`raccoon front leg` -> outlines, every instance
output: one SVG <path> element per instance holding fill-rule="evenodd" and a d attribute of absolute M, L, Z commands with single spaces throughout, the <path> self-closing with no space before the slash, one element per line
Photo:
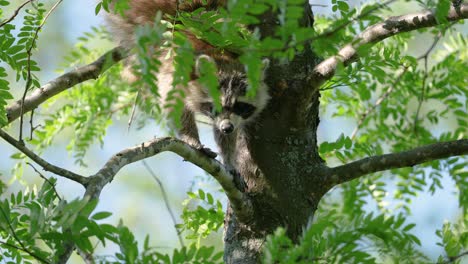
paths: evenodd
<path fill-rule="evenodd" d="M 186 107 L 184 107 L 181 119 L 181 127 L 178 132 L 179 136 L 182 140 L 198 149 L 211 158 L 214 158 L 218 155 L 210 149 L 205 147 L 200 143 L 197 125 L 196 125 L 194 113 Z"/>
<path fill-rule="evenodd" d="M 242 192 L 246 191 L 247 186 L 243 178 L 238 171 L 236 159 L 237 154 L 236 143 L 237 143 L 238 131 L 234 131 L 234 132 L 230 134 L 226 134 L 222 132 L 216 127 L 214 127 L 214 132 L 215 140 L 218 146 L 220 155 L 222 156 L 223 163 L 226 168 L 231 174 L 233 178 L 234 183 L 238 189 Z"/>

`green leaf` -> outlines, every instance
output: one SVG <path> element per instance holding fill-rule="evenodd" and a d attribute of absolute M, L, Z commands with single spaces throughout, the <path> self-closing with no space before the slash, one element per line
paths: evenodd
<path fill-rule="evenodd" d="M 101 1 L 100 3 L 97 4 L 95 8 L 95 15 L 98 15 L 101 9 L 102 5 Z"/>
<path fill-rule="evenodd" d="M 448 12 L 450 9 L 451 4 L 452 4 L 450 0 L 438 0 L 435 12 L 435 16 L 437 20 L 439 23 L 443 23 L 447 22 L 447 18 Z"/>
<path fill-rule="evenodd" d="M 201 189 L 199 189 L 198 192 L 200 199 L 204 200 L 205 198 L 205 192 Z"/>
<path fill-rule="evenodd" d="M 91 217 L 91 218 L 95 220 L 101 220 L 109 217 L 113 214 L 110 212 L 99 212 L 95 214 Z"/>

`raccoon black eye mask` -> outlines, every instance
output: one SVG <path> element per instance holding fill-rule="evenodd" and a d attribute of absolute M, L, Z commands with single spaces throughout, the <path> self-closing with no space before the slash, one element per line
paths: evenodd
<path fill-rule="evenodd" d="M 231 112 L 243 118 L 243 119 L 247 119 L 252 116 L 252 115 L 255 111 L 257 108 L 253 105 L 248 103 L 242 102 L 237 102 L 231 107 L 223 107 L 223 111 Z M 215 111 L 212 103 L 210 102 L 206 102 L 201 104 L 200 109 L 202 113 L 213 118 L 218 115 L 221 114 L 216 111 Z"/>
<path fill-rule="evenodd" d="M 232 112 L 237 115 L 241 116 L 243 119 L 247 119 L 255 112 L 256 108 L 254 105 L 248 103 L 242 102 L 236 102 L 232 108 Z"/>

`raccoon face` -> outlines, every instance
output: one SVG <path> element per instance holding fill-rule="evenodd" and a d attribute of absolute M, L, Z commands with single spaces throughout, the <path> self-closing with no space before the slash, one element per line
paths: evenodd
<path fill-rule="evenodd" d="M 264 109 L 269 99 L 268 90 L 263 81 L 263 74 L 262 74 L 261 82 L 256 94 L 253 98 L 246 97 L 249 87 L 247 81 L 247 77 L 244 72 L 243 66 L 237 63 L 229 64 L 221 64 L 217 62 L 218 71 L 217 75 L 219 84 L 221 109 L 219 111 L 214 107 L 212 98 L 208 96 L 206 89 L 202 89 L 206 95 L 204 99 L 199 101 L 197 112 L 199 112 L 209 117 L 213 120 L 215 129 L 219 130 L 224 134 L 230 134 L 238 128 L 251 121 Z M 198 60 L 202 59 L 213 60 L 204 54 L 197 59 L 196 68 L 198 67 Z M 263 63 L 265 69 L 269 61 L 265 60 Z M 200 95 L 198 98 L 202 99 Z"/>
<path fill-rule="evenodd" d="M 257 109 L 255 106 L 249 103 L 238 101 L 240 102 L 235 102 L 232 106 L 226 105 L 222 105 L 221 111 L 217 111 L 214 107 L 212 102 L 207 102 L 202 104 L 202 113 L 210 117 L 213 121 L 216 129 L 220 131 L 225 134 L 229 134 L 246 122 L 254 115 Z"/>
<path fill-rule="evenodd" d="M 215 128 L 225 134 L 230 134 L 235 130 L 253 119 L 265 106 L 269 98 L 265 87 L 261 87 L 254 98 L 247 98 L 246 95 L 249 88 L 247 82 L 247 78 L 244 73 L 238 72 L 220 72 L 218 76 L 220 92 L 221 92 L 220 102 L 222 107 L 219 111 L 215 108 L 211 100 L 201 104 L 201 112 L 209 117 L 213 120 Z"/>

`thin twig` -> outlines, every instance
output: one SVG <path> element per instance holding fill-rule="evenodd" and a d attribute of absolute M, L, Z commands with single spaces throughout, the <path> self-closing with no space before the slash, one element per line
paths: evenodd
<path fill-rule="evenodd" d="M 353 131 L 350 138 L 354 139 L 357 134 L 358 131 L 365 120 L 369 114 L 371 114 L 383 101 L 388 98 L 389 95 L 393 92 L 395 88 L 401 80 L 405 73 L 408 71 L 409 67 L 405 66 L 403 69 L 403 71 L 399 74 L 395 80 L 389 87 L 385 92 L 385 93 L 380 96 L 372 106 L 363 113 L 362 113 L 360 117 L 357 125 Z"/>
<path fill-rule="evenodd" d="M 322 4 L 310 4 L 311 7 L 315 6 L 320 7 L 328 7 L 328 5 Z"/>
<path fill-rule="evenodd" d="M 436 46 L 442 37 L 442 31 L 446 30 L 455 24 L 455 22 L 451 23 L 446 27 L 442 29 L 434 39 L 433 43 L 431 45 L 425 53 L 421 55 L 418 59 L 419 60 L 423 59 L 424 61 L 424 73 L 422 81 L 420 97 L 418 99 L 418 104 L 414 120 L 414 133 L 417 134 L 417 125 L 419 120 L 419 116 L 422 105 L 424 101 L 424 98 L 427 92 L 427 88 L 428 68 L 428 59 L 430 54 Z"/>
<path fill-rule="evenodd" d="M 420 110 L 422 106 L 427 89 L 426 85 L 428 76 L 428 58 L 430 54 L 433 50 L 441 38 L 443 33 L 439 32 L 437 36 L 435 37 L 433 42 L 432 44 L 425 53 L 418 58 L 418 60 L 423 59 L 424 61 L 424 73 L 422 81 L 421 90 L 420 96 L 418 100 L 418 104 L 415 116 L 414 123 L 414 133 L 417 134 L 417 126 L 419 119 Z M 444 31 L 453 25 L 453 22 L 452 24 L 445 28 Z"/>
<path fill-rule="evenodd" d="M 438 262 L 438 264 L 449 264 L 455 262 L 457 260 L 462 258 L 463 257 L 468 255 L 468 251 L 466 251 L 459 254 L 460 255 L 452 256 L 448 256 L 446 261 L 442 262 Z"/>
<path fill-rule="evenodd" d="M 116 113 L 120 111 L 125 108 L 129 107 L 133 105 L 133 103 L 126 103 L 124 104 L 119 106 L 113 109 L 108 110 L 110 111 L 102 112 L 98 113 L 98 116 L 103 115 L 109 115 L 107 116 L 111 117 Z"/>
<path fill-rule="evenodd" d="M 2 138 L 16 148 L 42 167 L 44 170 L 52 172 L 58 175 L 74 181 L 86 186 L 88 182 L 88 178 L 85 177 L 70 171 L 66 169 L 55 166 L 46 161 L 29 149 L 23 144 L 15 139 L 7 133 L 0 129 L 0 137 Z"/>
<path fill-rule="evenodd" d="M 349 84 L 356 84 L 359 82 L 355 81 L 357 82 L 352 82 L 344 84 L 345 83 L 339 83 L 339 81 L 337 81 L 336 84 L 331 85 L 327 87 L 322 88 L 318 89 L 321 91 L 325 91 L 334 89 L 340 87 L 349 86 Z"/>
<path fill-rule="evenodd" d="M 137 105 L 139 96 L 140 96 L 140 89 L 139 89 L 136 94 L 132 109 L 131 115 L 128 122 L 127 132 L 130 131 L 131 126 L 133 122 L 134 117 L 136 112 Z"/>
<path fill-rule="evenodd" d="M 76 250 L 78 254 L 86 264 L 94 264 L 95 262 L 93 255 L 82 250 L 78 248 Z"/>
<path fill-rule="evenodd" d="M 34 108 L 31 112 L 30 117 L 30 140 L 34 139 L 33 138 L 33 133 L 35 129 L 33 124 L 34 112 Z"/>
<path fill-rule="evenodd" d="M 50 185 L 53 189 L 58 199 L 61 201 L 62 199 L 57 191 L 55 187 L 55 184 L 53 183 L 40 172 L 29 162 L 26 162 L 26 164 L 30 166 L 36 173 Z"/>
<path fill-rule="evenodd" d="M 159 178 L 147 163 L 144 159 L 143 162 L 142 160 L 144 166 L 150 174 L 160 187 L 164 202 L 173 222 L 181 247 L 185 247 L 184 243 L 179 231 L 176 227 L 177 223 L 175 216 L 170 205 L 169 199 L 162 182 Z"/>
<path fill-rule="evenodd" d="M 11 17 L 0 24 L 0 28 L 14 20 L 17 15 L 18 15 L 20 10 L 29 3 L 35 0 L 29 0 L 27 1 L 22 4 L 16 9 L 14 13 Z"/>

